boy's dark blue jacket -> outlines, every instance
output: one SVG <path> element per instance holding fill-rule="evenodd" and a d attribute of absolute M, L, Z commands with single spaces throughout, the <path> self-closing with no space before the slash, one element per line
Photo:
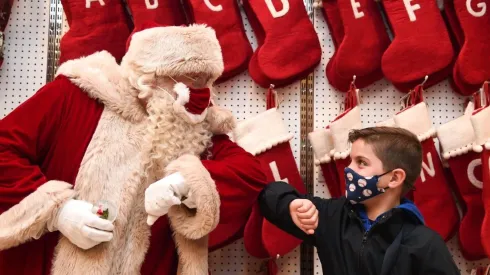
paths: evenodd
<path fill-rule="evenodd" d="M 362 205 L 353 206 L 345 198 L 333 199 L 324 199 L 299 194 L 293 187 L 283 182 L 276 182 L 268 185 L 261 193 L 259 197 L 260 208 L 264 217 L 276 226 L 316 247 L 323 269 L 323 274 L 348 275 L 423 275 L 427 274 L 436 275 L 451 275 L 460 274 L 442 238 L 436 233 L 424 225 L 422 216 L 414 204 L 407 200 L 403 200 L 399 207 L 392 209 L 378 217 L 375 221 L 369 221 Z M 311 200 L 319 211 L 319 224 L 313 235 L 307 235 L 294 224 L 290 216 L 289 205 L 293 200 L 299 198 Z"/>

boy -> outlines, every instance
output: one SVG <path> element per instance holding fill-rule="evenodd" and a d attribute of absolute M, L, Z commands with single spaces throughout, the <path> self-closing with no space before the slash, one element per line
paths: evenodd
<path fill-rule="evenodd" d="M 271 183 L 261 193 L 259 197 L 261 211 L 265 218 L 283 230 L 303 240 L 308 244 L 316 246 L 324 274 L 347 275 L 384 275 L 391 274 L 402 275 L 443 274 L 447 275 L 460 274 L 444 242 L 438 234 L 425 226 L 422 215 L 413 203 L 402 197 L 410 190 L 421 171 L 422 155 L 422 147 L 416 136 L 403 128 L 377 127 L 351 131 L 348 141 L 352 144 L 351 155 L 352 162 L 345 170 L 346 186 L 346 197 L 335 199 L 325 199 L 301 195 L 291 186 L 282 182 Z"/>

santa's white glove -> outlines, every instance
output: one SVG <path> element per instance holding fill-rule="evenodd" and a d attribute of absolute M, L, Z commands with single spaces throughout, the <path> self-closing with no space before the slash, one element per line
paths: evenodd
<path fill-rule="evenodd" d="M 170 208 L 175 205 L 185 204 L 188 208 L 197 208 L 192 194 L 189 194 L 189 188 L 186 183 L 184 178 L 181 174 L 177 172 L 166 177 L 150 185 L 145 192 L 145 208 L 148 215 L 147 223 L 151 226 L 155 223 L 158 218 L 167 214 Z"/>
<path fill-rule="evenodd" d="M 75 245 L 83 249 L 89 249 L 97 245 L 102 242 L 107 242 L 113 239 L 113 234 L 114 226 L 110 221 L 100 218 L 92 212 L 93 205 L 85 201 L 72 199 L 66 202 L 59 211 L 58 217 L 54 222 L 50 231 L 58 230 Z"/>

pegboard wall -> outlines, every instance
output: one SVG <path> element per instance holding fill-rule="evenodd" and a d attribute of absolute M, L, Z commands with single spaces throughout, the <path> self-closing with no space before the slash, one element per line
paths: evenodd
<path fill-rule="evenodd" d="M 49 1 L 33 0 L 17 0 L 14 5 L 5 34 L 5 60 L 0 70 L 0 79 L 1 117 L 3 117 L 28 98 L 46 83 L 50 5 Z M 340 111 L 344 95 L 336 91 L 329 85 L 325 75 L 326 64 L 335 51 L 327 26 L 320 11 L 316 11 L 313 15 L 315 28 L 321 41 L 323 52 L 322 61 L 314 73 L 314 128 L 325 127 Z M 218 86 L 216 90 L 219 105 L 232 109 L 238 120 L 243 120 L 265 111 L 265 91 L 253 82 L 246 72 Z M 399 99 L 404 95 L 397 91 L 384 79 L 362 90 L 362 121 L 364 126 L 371 126 L 392 116 L 400 108 Z M 262 261 L 249 256 L 245 251 L 242 241 L 238 241 L 209 255 L 211 269 L 214 274 L 258 274 L 261 269 Z M 463 99 L 451 91 L 448 82 L 444 82 L 427 90 L 426 95 L 434 125 L 438 125 L 460 116 L 463 112 Z M 299 168 L 300 154 L 300 128 L 301 124 L 300 103 L 300 84 L 296 83 L 278 91 L 281 103 L 279 109 L 283 115 L 284 121 L 295 138 L 290 142 Z M 300 274 L 300 255 L 299 248 L 278 260 L 280 274 Z M 448 244 L 456 261 L 463 274 L 470 274 L 471 269 L 477 266 L 490 264 L 490 261 L 468 262 L 463 259 L 457 248 L 457 240 L 453 239 Z M 329 197 L 328 191 L 325 187 L 317 169 L 315 169 L 314 191 L 317 196 Z M 247 34 L 253 47 L 257 46 L 255 38 L 245 14 L 241 12 Z M 314 274 L 322 274 L 320 262 L 316 257 L 314 263 Z M 67 32 L 68 26 L 64 23 L 62 31 Z M 307 1 L 308 10 L 312 10 L 311 3 Z"/>
<path fill-rule="evenodd" d="M 334 53 L 335 49 L 328 27 L 320 10 L 314 10 L 314 25 L 322 46 L 322 63 L 314 72 L 314 129 L 325 128 L 342 110 L 345 94 L 338 92 L 328 84 L 325 68 L 328 62 Z M 360 91 L 361 103 L 361 119 L 363 127 L 375 126 L 376 123 L 389 119 L 401 108 L 400 100 L 405 94 L 398 91 L 387 81 L 383 79 Z M 425 101 L 428 105 L 433 125 L 437 126 L 452 120 L 462 115 L 464 111 L 464 98 L 452 91 L 447 80 L 426 90 L 424 94 Z M 474 267 L 486 266 L 490 264 L 490 260 L 486 260 L 471 262 L 464 259 L 459 250 L 457 236 L 447 243 L 451 253 L 460 270 L 462 275 L 469 275 Z M 315 167 L 314 186 L 314 195 L 322 197 L 331 197 L 318 167 Z M 314 268 L 314 274 L 323 274 L 321 264 L 315 251 Z"/>
<path fill-rule="evenodd" d="M 8 24 L 5 30 L 4 55 L 4 61 L 0 70 L 0 96 L 1 100 L 0 113 L 2 118 L 33 94 L 46 83 L 47 53 L 48 37 L 49 5 L 48 1 L 34 0 L 19 0 L 14 2 Z"/>

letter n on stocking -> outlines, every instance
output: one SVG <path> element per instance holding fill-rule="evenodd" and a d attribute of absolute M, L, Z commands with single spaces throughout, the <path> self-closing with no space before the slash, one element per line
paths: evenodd
<path fill-rule="evenodd" d="M 459 216 L 456 205 L 445 177 L 441 161 L 437 152 L 433 138 L 435 134 L 435 130 L 432 125 L 426 103 L 421 102 L 404 110 L 396 115 L 394 119 L 397 126 L 408 130 L 417 136 L 422 145 L 423 155 L 422 169 L 420 177 L 415 181 L 415 189 L 413 193 L 414 202 L 422 213 L 428 227 L 434 230 L 438 233 L 446 240 L 452 237 L 455 232 L 459 222 Z"/>

